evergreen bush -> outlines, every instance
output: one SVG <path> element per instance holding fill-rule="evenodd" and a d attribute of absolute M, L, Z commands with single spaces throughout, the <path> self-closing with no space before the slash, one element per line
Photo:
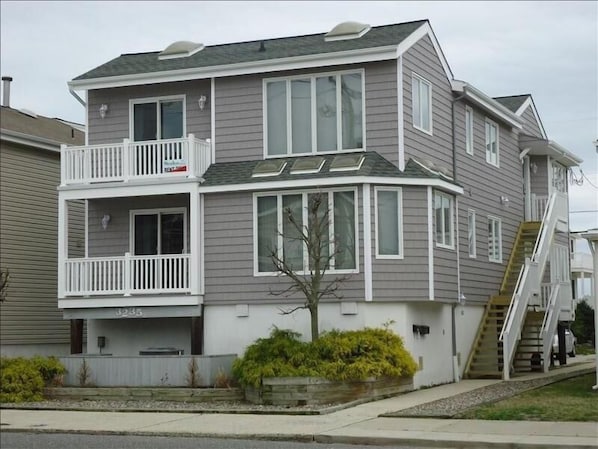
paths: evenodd
<path fill-rule="evenodd" d="M 341 331 L 335 330 L 324 333 L 315 342 L 302 342 L 298 333 L 292 331 L 275 328 L 269 338 L 259 339 L 248 347 L 243 357 L 236 360 L 233 365 L 233 373 L 241 385 L 259 387 L 263 377 L 300 377 L 311 376 L 340 381 L 355 380 L 362 380 L 373 377 L 408 377 L 413 375 L 417 368 L 416 362 L 404 347 L 402 339 L 387 328 L 383 329 L 368 328 L 352 331 Z"/>
<path fill-rule="evenodd" d="M 594 340 L 595 340 L 595 330 L 594 311 L 586 301 L 579 301 L 576 307 L 575 321 L 571 325 L 572 330 L 577 339 L 577 342 L 581 344 L 589 343 L 596 347 Z"/>
<path fill-rule="evenodd" d="M 39 401 L 43 399 L 43 387 L 53 382 L 67 371 L 57 358 L 53 357 L 46 358 L 46 357 L 35 356 L 34 358 L 28 359 L 20 357 L 14 358 L 0 358 L 0 402 L 18 402 Z"/>

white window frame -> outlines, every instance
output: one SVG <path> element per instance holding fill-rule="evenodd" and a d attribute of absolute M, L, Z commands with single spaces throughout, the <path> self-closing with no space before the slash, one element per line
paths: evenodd
<path fill-rule="evenodd" d="M 499 217 L 488 215 L 488 261 L 495 263 L 502 263 L 502 225 L 502 221 Z M 498 255 L 494 254 L 493 248 L 492 248 L 490 243 L 494 241 L 498 237 Z M 492 228 L 491 225 L 494 222 L 497 226 L 492 225 Z M 496 231 L 498 235 L 494 235 Z"/>
<path fill-rule="evenodd" d="M 476 218 L 476 212 L 472 209 L 468 209 L 468 248 L 469 258 L 477 258 L 477 241 Z"/>
<path fill-rule="evenodd" d="M 288 190 L 280 191 L 262 192 L 253 194 L 253 253 L 254 277 L 269 276 L 279 276 L 280 272 L 259 272 L 259 265 L 258 242 L 258 211 L 257 206 L 259 197 L 277 197 L 277 222 L 278 227 L 277 248 L 280 257 L 282 257 L 283 239 L 281 232 L 283 224 L 282 209 L 282 197 L 292 195 L 302 195 L 303 224 L 308 222 L 308 216 L 307 203 L 309 194 L 318 193 L 324 193 L 328 195 L 328 211 L 333 214 L 329 219 L 329 250 L 331 255 L 334 250 L 334 193 L 339 192 L 353 192 L 354 196 L 355 238 L 355 255 L 356 267 L 353 269 L 334 269 L 334 257 L 331 261 L 331 268 L 326 270 L 326 274 L 354 274 L 359 273 L 359 248 L 360 244 L 359 240 L 358 192 L 357 187 L 351 187 L 349 188 L 317 189 L 313 189 L 297 191 Z M 295 272 L 300 275 L 309 275 L 309 257 L 304 245 L 303 252 L 303 262 L 304 270 L 299 270 Z"/>
<path fill-rule="evenodd" d="M 469 106 L 465 106 L 465 141 L 466 153 L 472 156 L 474 155 L 474 110 Z"/>
<path fill-rule="evenodd" d="M 161 129 L 160 124 L 160 110 L 159 105 L 161 102 L 182 100 L 183 119 L 183 132 L 181 138 L 184 138 L 187 134 L 187 130 L 186 126 L 187 122 L 186 113 L 186 94 L 181 94 L 179 95 L 162 96 L 156 97 L 139 98 L 129 99 L 129 137 L 130 141 L 134 141 L 134 105 L 148 103 L 156 102 L 157 126 L 157 140 L 162 140 L 160 134 Z"/>
<path fill-rule="evenodd" d="M 498 167 L 500 167 L 500 128 L 498 124 L 486 117 L 485 122 L 485 142 L 486 162 L 491 165 Z M 493 158 L 492 152 L 488 150 L 489 138 L 488 129 L 489 125 L 492 129 L 493 126 L 496 130 L 496 153 Z"/>
<path fill-rule="evenodd" d="M 262 88 L 263 140 L 264 144 L 263 153 L 265 159 L 273 158 L 290 157 L 309 155 L 318 155 L 357 152 L 362 152 L 366 151 L 366 126 L 365 81 L 365 69 L 358 69 L 328 72 L 314 73 L 283 77 L 278 77 L 263 79 Z M 329 76 L 340 76 L 358 73 L 361 77 L 362 101 L 362 148 L 350 149 L 343 149 L 342 134 L 342 115 L 337 112 L 342 110 L 340 91 L 340 84 L 337 82 L 336 102 L 337 146 L 337 150 L 333 151 L 317 151 L 316 97 L 316 90 L 315 83 L 317 78 Z M 301 153 L 292 153 L 292 115 L 291 110 L 292 106 L 291 101 L 290 87 L 293 80 L 300 80 L 303 79 L 310 79 L 311 87 L 311 152 Z M 279 82 L 286 81 L 286 108 L 287 150 L 285 154 L 271 155 L 268 154 L 268 133 L 267 84 L 274 82 Z"/>
<path fill-rule="evenodd" d="M 433 122 L 432 99 L 433 90 L 432 83 L 416 73 L 412 71 L 412 124 L 414 128 L 432 136 L 433 134 Z M 429 125 L 429 129 L 424 128 L 421 124 L 423 121 L 423 109 L 421 106 L 421 85 L 427 86 L 429 91 L 428 100 Z M 420 125 L 416 124 L 415 104 L 413 92 L 416 90 L 416 80 L 418 84 L 418 96 L 420 100 L 420 115 L 418 118 Z"/>
<path fill-rule="evenodd" d="M 376 259 L 404 259 L 403 233 L 403 213 L 402 188 L 398 187 L 394 188 L 390 187 L 381 187 L 375 186 L 375 218 L 376 240 Z M 398 230 L 397 228 L 398 236 L 398 254 L 380 254 L 379 234 L 378 210 L 379 212 L 378 203 L 378 192 L 382 191 L 395 192 L 397 193 Z"/>
<path fill-rule="evenodd" d="M 134 255 L 135 247 L 135 215 L 151 215 L 174 214 L 183 214 L 183 254 L 187 254 L 188 229 L 187 208 L 183 207 L 179 207 L 175 208 L 166 208 L 144 209 L 129 210 L 129 251 L 131 255 Z M 161 251 L 161 223 L 158 218 L 158 255 L 162 254 Z"/>
<path fill-rule="evenodd" d="M 454 222 L 454 199 L 452 196 L 440 191 L 435 190 L 434 193 L 433 211 L 435 223 L 435 228 L 436 246 L 440 248 L 451 249 L 455 249 Z M 437 197 L 441 197 L 449 199 L 449 222 L 449 236 L 450 242 L 439 242 L 437 239 L 438 232 L 437 231 L 439 225 L 436 221 L 435 207 L 437 199 Z M 442 229 L 445 230 L 446 228 L 446 223 L 444 223 L 444 214 L 441 214 L 443 223 L 442 223 Z M 447 233 L 443 232 L 442 234 L 443 236 Z"/>

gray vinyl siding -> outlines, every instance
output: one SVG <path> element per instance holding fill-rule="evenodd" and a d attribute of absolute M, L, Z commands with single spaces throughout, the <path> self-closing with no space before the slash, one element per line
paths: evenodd
<path fill-rule="evenodd" d="M 547 196 L 549 192 L 549 180 L 548 169 L 549 171 L 548 156 L 532 156 L 530 159 L 530 165 L 535 164 L 537 168 L 535 174 L 532 169 L 530 182 L 531 186 L 531 194 L 542 195 Z"/>
<path fill-rule="evenodd" d="M 434 165 L 442 167 L 452 174 L 452 149 L 451 108 L 452 95 L 450 85 L 442 66 L 429 37 L 425 36 L 408 50 L 404 55 L 402 64 L 403 92 L 405 161 L 410 157 L 414 157 L 422 161 L 432 161 Z M 432 136 L 413 127 L 412 77 L 413 72 L 432 84 Z"/>
<path fill-rule="evenodd" d="M 375 202 L 376 198 L 373 186 L 371 191 L 372 205 L 371 222 L 372 238 L 372 265 L 373 301 L 400 301 L 423 300 L 429 299 L 428 235 L 427 224 L 427 188 L 403 186 L 402 191 L 403 208 L 402 212 L 403 226 L 403 259 L 381 259 L 376 257 L 376 243 Z"/>
<path fill-rule="evenodd" d="M 396 60 L 357 65 L 334 67 L 325 67 L 309 70 L 286 71 L 274 74 L 240 76 L 217 79 L 215 83 L 215 101 L 216 107 L 215 130 L 216 162 L 226 162 L 262 159 L 264 155 L 263 132 L 264 128 L 263 79 L 333 72 L 365 68 L 366 147 L 368 151 L 376 151 L 394 163 L 398 163 L 397 81 Z"/>
<path fill-rule="evenodd" d="M 210 80 L 196 80 L 171 83 L 92 90 L 88 91 L 88 133 L 90 145 L 121 142 L 124 138 L 130 138 L 129 109 L 129 100 L 136 99 L 178 95 L 186 95 L 186 134 L 193 133 L 197 139 L 206 139 L 211 137 L 210 110 Z M 202 94 L 209 98 L 204 110 L 200 111 L 197 101 Z M 104 119 L 100 118 L 99 109 L 102 104 L 107 104 L 109 109 Z"/>
<path fill-rule="evenodd" d="M 542 132 L 534 114 L 533 114 L 531 106 L 529 106 L 520 117 L 523 119 L 523 128 L 522 132 L 525 134 L 534 136 L 542 138 Z"/>
<path fill-rule="evenodd" d="M 474 156 L 465 153 L 465 104 L 460 100 L 456 105 L 455 113 L 456 151 L 458 168 L 457 181 L 464 187 L 464 194 L 458 198 L 459 208 L 459 229 L 461 280 L 461 289 L 468 301 L 487 301 L 491 295 L 497 295 L 519 226 L 523 219 L 524 197 L 523 189 L 522 166 L 519 157 L 518 138 L 510 128 L 495 120 L 499 127 L 499 168 L 486 162 L 485 137 L 485 112 L 471 105 L 474 112 Z M 502 264 L 488 261 L 488 216 L 493 216 L 501 219 L 502 235 Z M 473 209 L 476 214 L 476 240 L 477 258 L 470 258 L 468 248 L 468 209 Z M 508 205 L 501 204 L 501 195 L 509 199 Z"/>
<path fill-rule="evenodd" d="M 189 227 L 189 201 L 187 195 L 166 195 L 130 198 L 117 198 L 89 200 L 88 211 L 88 251 L 89 257 L 96 257 L 121 256 L 130 251 L 130 211 L 141 209 L 159 209 L 183 207 L 187 209 L 187 245 L 189 249 L 189 236 L 191 231 Z M 106 230 L 101 227 L 101 219 L 104 214 L 109 214 L 111 219 Z"/>
<path fill-rule="evenodd" d="M 254 276 L 253 239 L 253 194 L 249 192 L 205 194 L 204 209 L 204 221 L 205 295 L 204 302 L 208 304 L 235 303 L 253 304 L 282 303 L 302 300 L 300 295 L 296 294 L 288 297 L 273 295 L 269 292 L 280 292 L 289 285 L 283 278 L 276 276 Z M 342 284 L 339 292 L 342 296 L 342 300 L 355 301 L 364 301 L 363 267 L 361 189 L 357 193 L 359 210 L 358 218 L 359 234 L 359 273 L 351 275 L 349 279 Z M 327 298 L 322 301 L 330 301 L 334 298 Z"/>
<path fill-rule="evenodd" d="M 6 300 L 0 306 L 0 340 L 2 344 L 31 344 L 68 343 L 70 338 L 69 322 L 62 319 L 62 314 L 57 307 L 57 216 L 58 206 L 56 189 L 60 181 L 59 153 L 17 146 L 2 141 L 0 149 L 0 193 L 1 197 L 0 228 L 0 267 L 9 269 L 10 277 Z M 80 255 L 83 238 L 82 206 L 80 202 L 72 204 L 69 231 L 73 245 L 68 250 L 73 255 Z"/>

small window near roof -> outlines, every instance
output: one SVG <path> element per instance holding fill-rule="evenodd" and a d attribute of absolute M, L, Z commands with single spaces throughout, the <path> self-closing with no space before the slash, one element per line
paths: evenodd
<path fill-rule="evenodd" d="M 188 57 L 202 50 L 205 46 L 201 43 L 196 43 L 188 41 L 177 41 L 170 45 L 158 55 L 158 59 L 163 60 L 170 59 L 183 58 Z"/>
<path fill-rule="evenodd" d="M 371 29 L 371 25 L 354 22 L 344 22 L 337 25 L 329 32 L 325 36 L 325 41 L 327 42 L 331 41 L 344 40 L 356 39 L 361 37 L 367 33 Z"/>
<path fill-rule="evenodd" d="M 364 160 L 364 156 L 361 154 L 353 154 L 347 155 L 335 156 L 330 166 L 329 172 L 344 171 L 348 171 L 359 170 Z"/>
<path fill-rule="evenodd" d="M 253 170 L 252 177 L 263 177 L 276 176 L 280 175 L 286 166 L 286 161 L 282 160 L 269 160 L 265 161 L 260 161 Z"/>
<path fill-rule="evenodd" d="M 322 156 L 310 158 L 298 159 L 292 165 L 290 173 L 293 174 L 309 174 L 318 173 L 321 169 L 324 164 L 325 160 Z"/>

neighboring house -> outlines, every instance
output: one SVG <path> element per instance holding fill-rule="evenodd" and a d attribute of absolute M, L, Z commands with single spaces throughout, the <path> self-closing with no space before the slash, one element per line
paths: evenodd
<path fill-rule="evenodd" d="M 594 303 L 591 299 L 593 288 L 593 264 L 592 255 L 588 246 L 587 240 L 583 237 L 581 232 L 571 233 L 570 245 L 571 257 L 571 277 L 573 292 L 573 297 L 575 301 L 586 300 L 592 308 Z"/>
<path fill-rule="evenodd" d="M 69 323 L 64 321 L 56 302 L 57 274 L 57 239 L 58 235 L 57 216 L 58 193 L 57 188 L 60 183 L 60 144 L 79 145 L 84 144 L 84 134 L 77 125 L 9 107 L 9 79 L 5 79 L 4 103 L 0 112 L 0 269 L 9 271 L 10 277 L 5 301 L 0 304 L 0 351 L 2 356 L 43 354 L 52 355 L 69 354 L 70 332 Z M 83 207 L 74 203 L 73 227 L 71 231 L 72 254 L 84 255 L 77 247 L 83 248 L 84 238 L 83 226 L 84 220 Z"/>
<path fill-rule="evenodd" d="M 570 319 L 571 297 L 568 275 L 567 169 L 582 161 L 547 138 L 530 96 L 494 99 L 454 77 L 427 20 L 377 27 L 345 22 L 329 33 L 214 46 L 179 41 L 161 52 L 124 54 L 70 81 L 70 88 L 86 94 L 87 145 L 63 149 L 58 228 L 66 230 L 73 201 L 87 200 L 85 259 L 67 255 L 68 235 L 60 231 L 58 304 L 66 319 L 87 319 L 89 353 L 98 352 L 97 341 L 112 355 L 134 355 L 157 347 L 194 354 L 241 353 L 255 338 L 266 336 L 274 325 L 309 335 L 309 313 L 300 311 L 288 316 L 279 312 L 301 304 L 301 296 L 284 297 L 272 295 L 290 284 L 273 272 L 268 251 L 275 249 L 306 271 L 306 252 L 278 234 L 286 230 L 282 208 L 304 211 L 311 192 L 326 192 L 329 206 L 331 250 L 337 252 L 329 274 L 351 274 L 340 290 L 342 299 L 325 299 L 320 308 L 320 329 L 376 327 L 390 321 L 420 365 L 416 386 L 454 381 L 458 376 L 509 375 L 511 366 L 528 370 L 537 351 L 548 369 L 549 354 L 541 348 L 551 342 L 558 320 Z M 517 346 L 521 332 L 526 335 L 536 328 L 533 352 Z M 541 225 L 541 241 L 531 257 Z"/>

